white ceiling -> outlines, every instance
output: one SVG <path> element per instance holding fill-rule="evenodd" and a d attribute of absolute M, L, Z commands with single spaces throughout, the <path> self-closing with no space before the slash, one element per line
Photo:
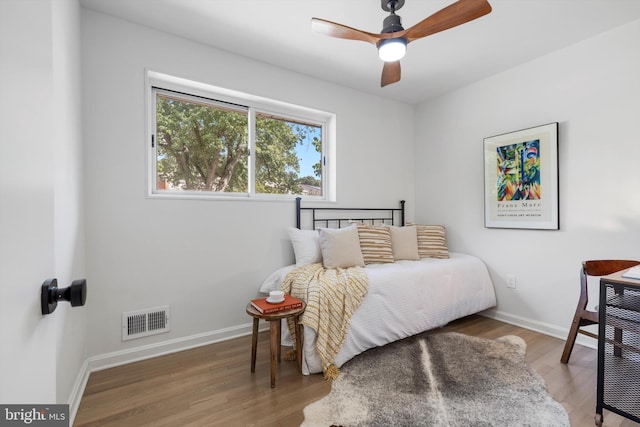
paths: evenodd
<path fill-rule="evenodd" d="M 308 75 L 377 95 L 410 103 L 417 103 L 497 73 L 626 23 L 640 19 L 640 0 L 488 0 L 494 9 L 491 13 L 474 21 L 411 43 L 402 64 L 402 81 L 383 88 L 380 87 L 381 62 L 374 46 L 363 42 L 335 39 L 311 32 L 311 17 L 318 17 L 374 33 L 380 32 L 383 19 L 389 14 L 381 9 L 380 0 L 80 0 L 83 6 L 173 34 Z M 398 11 L 404 27 L 408 28 L 455 0 L 406 0 L 404 7 Z"/>

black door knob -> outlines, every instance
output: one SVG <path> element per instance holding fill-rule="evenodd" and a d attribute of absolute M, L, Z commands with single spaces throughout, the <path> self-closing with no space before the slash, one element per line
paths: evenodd
<path fill-rule="evenodd" d="M 60 289 L 57 285 L 57 279 L 53 278 L 54 279 L 48 279 L 41 285 L 41 304 L 42 314 L 50 314 L 56 309 L 58 300 L 70 301 L 72 307 L 79 306 L 83 306 L 86 301 L 87 289 L 86 280 L 82 279 L 74 280 L 69 287 Z"/>

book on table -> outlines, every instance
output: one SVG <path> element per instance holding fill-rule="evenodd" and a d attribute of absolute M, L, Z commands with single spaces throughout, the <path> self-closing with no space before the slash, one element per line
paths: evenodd
<path fill-rule="evenodd" d="M 258 311 L 263 314 L 269 314 L 296 309 L 302 307 L 303 303 L 299 299 L 287 294 L 285 294 L 283 301 L 278 303 L 272 303 L 267 301 L 267 298 L 260 298 L 251 300 L 251 305 Z"/>

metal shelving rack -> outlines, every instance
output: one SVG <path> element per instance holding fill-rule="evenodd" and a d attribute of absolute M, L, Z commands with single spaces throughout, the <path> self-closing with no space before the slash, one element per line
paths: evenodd
<path fill-rule="evenodd" d="M 624 271 L 603 277 L 600 281 L 600 296 L 598 350 L 598 375 L 597 388 L 596 425 L 601 426 L 603 421 L 603 410 L 606 409 L 636 422 L 640 422 L 640 280 L 623 278 Z"/>

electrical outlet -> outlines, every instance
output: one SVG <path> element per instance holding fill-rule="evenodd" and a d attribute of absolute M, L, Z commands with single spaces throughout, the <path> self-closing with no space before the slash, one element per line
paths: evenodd
<path fill-rule="evenodd" d="M 514 275 L 507 275 L 507 288 L 516 289 L 516 276 Z"/>

